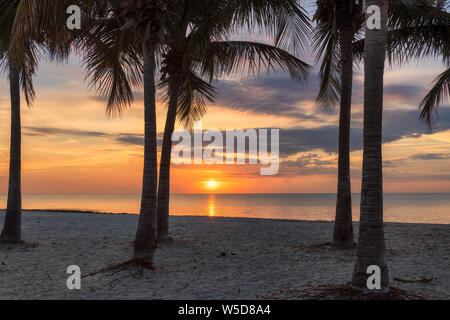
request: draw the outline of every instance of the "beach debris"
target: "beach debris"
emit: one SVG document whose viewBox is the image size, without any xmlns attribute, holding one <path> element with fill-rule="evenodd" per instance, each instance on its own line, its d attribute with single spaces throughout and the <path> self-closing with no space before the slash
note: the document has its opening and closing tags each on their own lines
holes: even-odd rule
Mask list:
<svg viewBox="0 0 450 320">
<path fill-rule="evenodd" d="M 411 280 L 398 278 L 394 278 L 393 280 L 398 282 L 405 283 L 429 283 L 435 280 L 438 280 L 435 278 L 423 278 L 415 280 Z"/>
</svg>

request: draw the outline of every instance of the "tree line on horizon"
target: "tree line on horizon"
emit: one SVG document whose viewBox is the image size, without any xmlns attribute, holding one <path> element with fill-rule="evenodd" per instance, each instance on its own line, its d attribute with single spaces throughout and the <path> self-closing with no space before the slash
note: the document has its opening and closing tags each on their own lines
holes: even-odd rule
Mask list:
<svg viewBox="0 0 450 320">
<path fill-rule="evenodd" d="M 11 136 L 8 202 L 0 243 L 21 243 L 21 153 L 20 94 L 22 89 L 28 106 L 35 100 L 33 77 L 42 58 L 63 63 L 72 52 L 80 55 L 89 85 L 108 99 L 107 114 L 119 113 L 134 101 L 133 89 L 144 88 L 144 161 L 141 206 L 131 263 L 151 269 L 157 244 L 169 240 L 170 169 L 173 131 L 177 119 L 187 127 L 206 114 L 208 102 L 213 102 L 219 93 L 212 83 L 223 76 L 238 73 L 252 75 L 281 69 L 289 71 L 292 79 L 301 85 L 311 67 L 298 57 L 310 46 L 314 51 L 320 64 L 320 88 L 317 99 L 318 106 L 325 109 L 339 106 L 339 145 L 337 201 L 332 243 L 336 249 L 352 249 L 355 245 L 352 216 L 350 173 L 350 140 L 353 70 L 356 63 L 364 62 L 364 146 L 360 224 L 352 284 L 355 288 L 366 288 L 367 268 L 374 264 L 381 268 L 383 291 L 389 290 L 389 275 L 386 259 L 383 223 L 382 134 L 383 82 L 385 62 L 400 64 L 413 58 L 440 57 L 447 69 L 450 64 L 450 21 L 447 0 L 317 0 L 311 22 L 303 4 L 295 0 L 30 0 L 0 0 L 0 62 L 9 79 L 11 99 Z M 422 118 L 431 126 L 432 115 L 440 104 L 450 96 L 450 74 L 448 69 L 434 81 L 433 87 L 420 106 Z M 156 118 L 156 92 L 161 93 L 168 107 L 158 172 Z M 271 39 L 272 44 L 229 40 L 237 29 L 263 33 Z M 70 31 L 66 27 L 66 8 L 74 3 L 82 9 L 82 29 Z M 365 8 L 376 4 L 381 10 L 381 30 L 367 28 Z"/>
</svg>

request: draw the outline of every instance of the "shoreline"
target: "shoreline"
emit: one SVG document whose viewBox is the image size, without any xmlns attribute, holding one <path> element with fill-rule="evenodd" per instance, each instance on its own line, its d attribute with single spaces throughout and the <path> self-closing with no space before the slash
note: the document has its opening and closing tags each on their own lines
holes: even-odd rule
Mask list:
<svg viewBox="0 0 450 320">
<path fill-rule="evenodd" d="M 139 213 L 119 213 L 107 212 L 84 210 L 75 210 L 53 209 L 23 209 L 22 212 L 25 213 L 56 213 L 65 214 L 69 213 L 78 214 L 94 215 L 98 215 L 139 216 Z M 172 217 L 197 218 L 220 219 L 231 219 L 254 220 L 279 221 L 292 222 L 310 222 L 333 223 L 335 220 L 302 220 L 292 219 L 270 218 L 261 218 L 239 217 L 216 216 L 212 217 L 207 215 L 169 215 Z M 411 222 L 385 221 L 384 224 L 416 225 L 444 226 L 450 226 L 450 224 L 444 223 L 417 223 Z M 7 209 L 0 209 L 0 214 L 4 214 Z M 353 224 L 357 224 L 360 222 L 357 220 L 353 220 Z"/>
</svg>

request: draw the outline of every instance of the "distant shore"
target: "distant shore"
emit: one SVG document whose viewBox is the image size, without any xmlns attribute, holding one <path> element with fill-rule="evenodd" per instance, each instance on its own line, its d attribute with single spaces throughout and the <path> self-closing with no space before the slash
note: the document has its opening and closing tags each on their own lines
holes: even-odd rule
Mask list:
<svg viewBox="0 0 450 320">
<path fill-rule="evenodd" d="M 152 271 L 136 272 L 132 270 L 88 276 L 92 272 L 129 259 L 138 216 L 134 214 L 108 214 L 91 211 L 77 212 L 26 210 L 23 215 L 23 238 L 26 244 L 16 246 L 0 245 L 0 299 L 260 299 L 274 297 L 285 299 L 297 299 L 285 289 L 301 289 L 311 286 L 345 283 L 351 279 L 353 259 L 353 252 L 337 252 L 328 247 L 315 248 L 310 245 L 328 241 L 332 230 L 332 222 L 256 219 L 191 217 L 176 216 L 171 218 L 171 234 L 175 242 L 159 246 L 155 259 L 156 269 Z M 386 223 L 386 240 L 392 285 L 420 294 L 429 299 L 450 299 L 450 278 L 449 261 L 450 225 Z M 69 291 L 66 286 L 66 268 L 70 265 L 79 265 L 82 273 L 82 290 Z M 0 224 L 4 221 L 3 210 L 0 214 Z"/>
</svg>

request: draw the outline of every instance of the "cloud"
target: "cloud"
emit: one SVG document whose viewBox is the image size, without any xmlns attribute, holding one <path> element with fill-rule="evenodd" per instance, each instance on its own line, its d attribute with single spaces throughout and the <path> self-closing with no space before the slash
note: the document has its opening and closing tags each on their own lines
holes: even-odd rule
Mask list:
<svg viewBox="0 0 450 320">
<path fill-rule="evenodd" d="M 299 175 L 316 175 L 320 174 L 325 175 L 333 175 L 337 174 L 337 170 L 336 166 L 337 162 L 337 159 L 333 160 L 323 160 L 319 155 L 315 154 L 304 154 L 294 161 L 283 161 L 280 166 L 280 171 L 278 175 L 286 176 Z"/>
<path fill-rule="evenodd" d="M 387 95 L 393 95 L 403 97 L 403 98 L 414 99 L 421 97 L 423 98 L 425 94 L 425 90 L 421 87 L 416 85 L 388 85 L 384 86 L 384 94 Z"/>
<path fill-rule="evenodd" d="M 35 136 L 54 135 L 75 135 L 79 136 L 98 137 L 107 137 L 112 135 L 103 132 L 87 131 L 80 130 L 66 129 L 46 127 L 31 127 L 27 126 L 22 128 L 26 130 L 25 135 Z"/>
<path fill-rule="evenodd" d="M 417 160 L 446 160 L 450 159 L 450 153 L 430 153 L 426 154 L 417 154 L 410 157 L 410 159 Z"/>
<path fill-rule="evenodd" d="M 110 138 L 122 145 L 127 145 L 144 146 L 144 134 L 124 133 L 114 134 L 103 132 L 87 131 L 72 129 L 67 129 L 48 127 L 31 127 L 27 126 L 22 128 L 25 130 L 24 134 L 28 136 L 49 136 L 68 135 L 84 137 L 101 138 Z M 162 143 L 162 134 L 158 134 L 158 147 L 161 147 Z"/>
<path fill-rule="evenodd" d="M 117 138 L 116 136 L 116 141 L 122 144 L 144 146 L 144 137 L 143 135 L 127 134 L 120 134 Z"/>
<path fill-rule="evenodd" d="M 315 128 L 304 128 L 282 129 L 280 132 L 280 153 L 285 156 L 318 149 L 322 150 L 328 153 L 337 153 L 338 149 L 338 142 L 339 130 L 337 125 L 333 126 L 326 126 Z M 387 110 L 384 112 L 383 135 L 383 143 L 393 142 L 405 138 L 419 138 L 425 135 L 429 134 L 426 125 L 419 120 L 419 112 L 416 110 Z M 450 108 L 441 108 L 440 113 L 440 120 L 435 125 L 433 132 L 434 133 L 450 130 Z M 358 151 L 363 149 L 363 129 L 360 127 L 353 126 L 351 130 L 351 151 Z"/>
<path fill-rule="evenodd" d="M 309 82 L 301 84 L 290 79 L 289 75 L 283 71 L 270 77 L 248 78 L 236 81 L 231 81 L 223 80 L 216 83 L 219 93 L 215 104 L 224 108 L 251 113 L 259 115 L 268 115 L 288 117 L 305 120 L 315 120 L 319 121 L 318 114 L 310 114 L 299 107 L 306 102 L 315 101 L 316 95 L 318 91 L 317 83 L 313 82 Z"/>
</svg>

